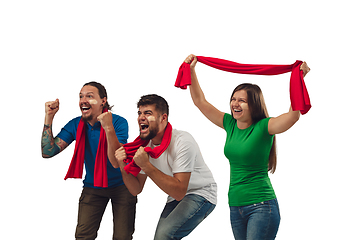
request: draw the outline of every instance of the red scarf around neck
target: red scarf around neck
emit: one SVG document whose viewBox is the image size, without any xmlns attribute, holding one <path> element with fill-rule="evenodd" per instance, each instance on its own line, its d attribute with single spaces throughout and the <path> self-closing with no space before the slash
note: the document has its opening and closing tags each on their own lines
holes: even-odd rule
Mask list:
<svg viewBox="0 0 360 240">
<path fill-rule="evenodd" d="M 85 154 L 85 140 L 86 136 L 85 132 L 86 125 L 82 118 L 81 119 L 77 128 L 76 141 L 75 148 L 73 157 L 70 164 L 69 168 L 64 180 L 68 178 L 82 178 Z M 101 187 L 105 188 L 108 187 L 107 170 L 107 143 L 105 130 L 101 127 L 98 147 L 95 161 L 94 174 L 94 187 Z M 104 108 L 103 112 L 108 112 L 108 110 Z"/>
<path fill-rule="evenodd" d="M 299 69 L 303 61 L 297 61 L 293 64 L 289 65 L 274 65 L 246 64 L 242 64 L 226 60 L 216 58 L 197 56 L 197 60 L 202 63 L 220 70 L 236 73 L 248 74 L 265 75 L 275 75 L 285 73 L 291 71 L 290 84 L 290 96 L 292 108 L 295 111 L 300 110 L 301 114 L 305 114 L 309 111 L 311 107 L 310 100 L 304 81 L 303 76 L 303 72 Z M 188 85 L 191 85 L 191 79 L 190 64 L 186 64 L 185 62 L 180 66 L 175 85 L 175 86 L 184 89 L 186 89 Z"/>
<path fill-rule="evenodd" d="M 124 160 L 125 163 L 129 163 L 124 167 L 124 169 L 128 174 L 130 173 L 136 177 L 141 170 L 136 164 L 133 159 L 133 158 L 139 147 L 143 146 L 145 151 L 153 158 L 157 158 L 166 150 L 169 145 L 171 141 L 172 129 L 172 124 L 168 123 L 166 128 L 160 145 L 152 149 L 149 147 L 145 147 L 149 142 L 149 140 L 143 140 L 138 136 L 133 142 L 125 144 L 123 146 L 125 150 L 127 155 L 127 159 Z"/>
</svg>

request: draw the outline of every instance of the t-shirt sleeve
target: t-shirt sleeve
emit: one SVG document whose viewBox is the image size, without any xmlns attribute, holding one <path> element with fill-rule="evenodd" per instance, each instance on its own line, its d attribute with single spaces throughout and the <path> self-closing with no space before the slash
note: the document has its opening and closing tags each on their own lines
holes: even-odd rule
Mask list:
<svg viewBox="0 0 360 240">
<path fill-rule="evenodd" d="M 233 119 L 232 115 L 231 115 L 227 113 L 225 113 L 223 119 L 223 124 L 225 131 L 228 131 L 231 125 L 231 123 L 233 120 Z"/>
<path fill-rule="evenodd" d="M 268 129 L 268 125 L 270 118 L 270 117 L 262 119 L 258 122 L 258 124 L 259 128 L 263 131 L 266 136 L 272 136 L 269 133 Z"/>
<path fill-rule="evenodd" d="M 126 119 L 122 117 L 118 116 L 113 118 L 113 125 L 118 139 L 120 143 L 126 144 L 128 139 L 128 123 Z"/>
<path fill-rule="evenodd" d="M 196 147 L 195 149 L 196 144 L 195 141 L 192 136 L 188 133 L 183 132 L 185 133 L 184 134 L 177 144 L 176 158 L 175 159 L 173 163 L 172 170 L 173 173 L 188 172 L 193 172 L 195 164 L 196 158 Z"/>
<path fill-rule="evenodd" d="M 64 126 L 56 137 L 60 138 L 61 139 L 67 143 L 69 146 L 76 138 L 77 126 L 78 126 L 80 119 L 81 118 L 75 118 L 71 120 Z"/>
</svg>

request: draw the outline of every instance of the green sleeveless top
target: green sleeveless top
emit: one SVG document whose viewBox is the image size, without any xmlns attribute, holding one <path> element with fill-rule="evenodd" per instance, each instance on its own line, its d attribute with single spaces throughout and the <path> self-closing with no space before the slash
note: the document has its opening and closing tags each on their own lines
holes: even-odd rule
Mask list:
<svg viewBox="0 0 360 240">
<path fill-rule="evenodd" d="M 268 166 L 269 156 L 273 141 L 273 135 L 269 135 L 268 130 L 268 123 L 270 118 L 263 119 L 245 129 L 239 129 L 237 126 L 237 122 L 231 115 L 226 113 L 223 120 L 223 126 L 227 133 L 226 142 L 224 148 L 224 155 L 228 158 L 230 165 L 230 183 L 228 195 L 229 206 L 244 206 L 270 200 L 277 198 L 270 181 L 268 174 Z"/>
</svg>

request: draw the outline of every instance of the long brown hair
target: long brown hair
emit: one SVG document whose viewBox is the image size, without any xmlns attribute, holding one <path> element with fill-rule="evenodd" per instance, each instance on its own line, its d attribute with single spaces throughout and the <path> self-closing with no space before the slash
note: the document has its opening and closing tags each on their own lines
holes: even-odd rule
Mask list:
<svg viewBox="0 0 360 240">
<path fill-rule="evenodd" d="M 105 96 L 107 99 L 107 92 L 105 88 L 102 84 L 101 84 L 97 82 L 93 81 L 91 82 L 85 83 L 84 86 L 92 86 L 97 88 L 99 93 L 100 98 L 103 99 Z M 111 110 L 113 106 L 110 106 L 108 102 L 109 101 L 107 101 L 104 106 L 103 109 L 106 108 L 107 110 Z"/>
<path fill-rule="evenodd" d="M 247 93 L 247 99 L 253 123 L 255 123 L 261 120 L 262 119 L 267 118 L 269 117 L 262 92 L 259 86 L 255 84 L 245 83 L 237 86 L 234 90 L 231 96 L 230 101 L 235 93 L 236 92 L 241 90 L 245 90 Z M 273 142 L 273 143 L 269 156 L 268 170 L 272 173 L 274 173 L 276 169 L 277 160 L 276 151 L 276 138 L 274 135 Z"/>
</svg>

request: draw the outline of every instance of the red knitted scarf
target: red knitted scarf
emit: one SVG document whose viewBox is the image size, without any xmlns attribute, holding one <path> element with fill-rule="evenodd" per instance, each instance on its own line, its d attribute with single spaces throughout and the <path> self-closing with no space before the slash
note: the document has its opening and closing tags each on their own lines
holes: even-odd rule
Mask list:
<svg viewBox="0 0 360 240">
<path fill-rule="evenodd" d="M 303 61 L 297 61 L 293 64 L 289 65 L 269 65 L 251 64 L 242 64 L 221 59 L 208 57 L 197 56 L 197 60 L 202 63 L 220 70 L 236 73 L 250 74 L 263 75 L 275 75 L 285 73 L 291 71 L 290 84 L 290 96 L 292 108 L 295 111 L 300 110 L 301 114 L 306 114 L 311 107 L 310 100 L 304 81 L 303 76 L 303 72 L 299 69 Z M 191 79 L 190 64 L 186 64 L 185 62 L 180 66 L 175 85 L 175 86 L 183 89 L 187 89 L 187 85 L 191 85 Z"/>
<path fill-rule="evenodd" d="M 145 147 L 150 141 L 146 140 L 142 140 L 139 136 L 132 142 L 124 145 L 123 146 L 125 149 L 127 155 L 127 159 L 124 160 L 125 163 L 129 163 L 124 167 L 124 169 L 128 174 L 130 173 L 136 177 L 141 170 L 136 164 L 133 159 L 134 156 L 140 146 L 142 146 L 146 148 L 143 149 L 153 158 L 157 158 L 166 150 L 169 145 L 171 141 L 172 129 L 172 124 L 168 123 L 166 128 L 160 145 L 152 149 L 149 147 Z"/>
<path fill-rule="evenodd" d="M 68 178 L 82 178 L 83 169 L 85 152 L 85 140 L 86 136 L 85 131 L 85 122 L 81 119 L 78 126 L 77 130 L 76 139 L 76 143 L 73 157 L 70 164 L 68 171 L 65 177 L 65 181 Z M 107 143 L 105 130 L 101 126 L 98 148 L 95 161 L 94 174 L 94 187 L 101 187 L 105 188 L 108 187 L 107 170 Z M 104 108 L 103 112 L 107 112 L 108 110 Z"/>
</svg>

